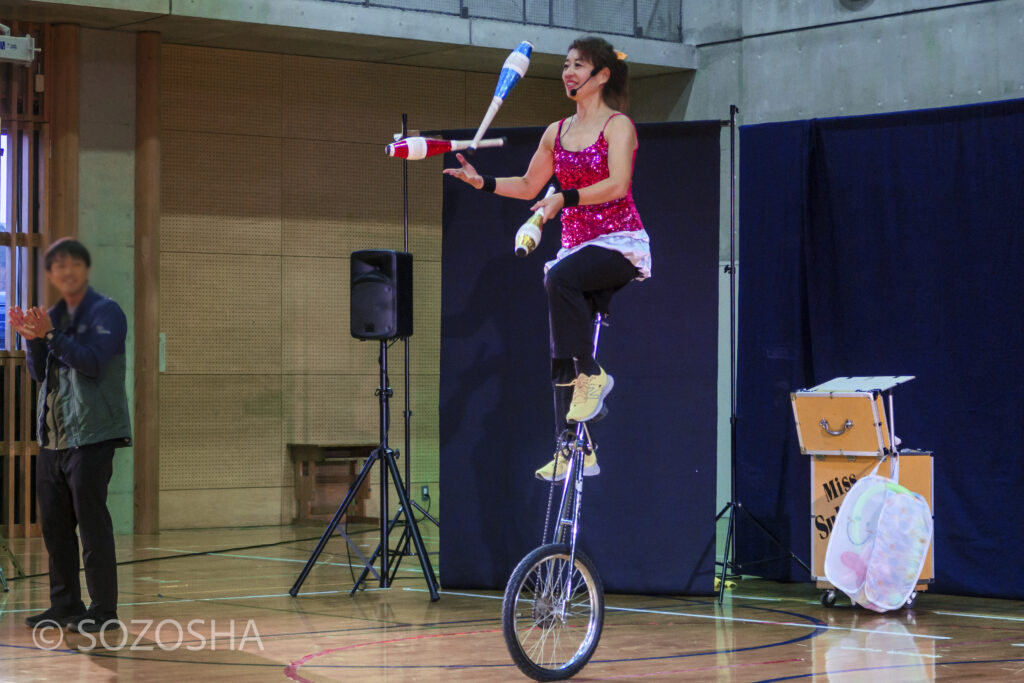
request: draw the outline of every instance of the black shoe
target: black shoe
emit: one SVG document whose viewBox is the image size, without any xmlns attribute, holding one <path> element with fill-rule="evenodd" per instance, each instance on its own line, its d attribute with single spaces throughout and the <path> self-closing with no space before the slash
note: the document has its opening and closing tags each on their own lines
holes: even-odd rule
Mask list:
<svg viewBox="0 0 1024 683">
<path fill-rule="evenodd" d="M 100 610 L 93 606 L 84 613 L 70 620 L 66 624 L 68 631 L 82 633 L 94 633 L 111 630 L 117 630 L 121 628 L 121 624 L 117 616 L 116 611 L 110 611 Z"/>
<path fill-rule="evenodd" d="M 24 620 L 27 627 L 34 627 L 43 622 L 51 621 L 60 626 L 65 626 L 69 621 L 78 619 L 84 616 L 86 611 L 83 604 L 80 608 L 74 610 L 70 610 L 66 608 L 51 607 L 40 614 L 31 615 Z"/>
</svg>

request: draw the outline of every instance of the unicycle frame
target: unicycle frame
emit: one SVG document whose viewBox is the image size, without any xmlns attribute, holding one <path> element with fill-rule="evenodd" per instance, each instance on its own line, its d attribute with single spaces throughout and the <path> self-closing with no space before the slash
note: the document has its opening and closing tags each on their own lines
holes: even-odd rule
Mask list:
<svg viewBox="0 0 1024 683">
<path fill-rule="evenodd" d="M 557 438 L 555 472 L 558 473 L 559 458 L 567 458 L 563 483 L 551 480 L 541 545 L 525 556 L 514 569 L 506 587 L 502 609 L 502 622 L 505 641 L 513 661 L 525 675 L 540 681 L 561 680 L 573 676 L 585 666 L 596 649 L 603 626 L 604 605 L 603 586 L 593 563 L 582 550 L 577 551 L 582 498 L 584 461 L 587 453 L 596 451 L 587 422 L 576 423 L 574 430 L 567 429 Z M 560 640 L 558 636 L 563 628 L 582 636 L 576 644 L 572 635 L 568 637 L 570 656 L 561 659 L 558 655 Z M 598 311 L 594 318 L 593 348 L 595 356 L 601 328 L 606 317 Z M 557 633 L 551 642 L 551 653 L 545 658 L 547 634 Z M 577 589 L 587 590 L 578 605 L 574 598 Z M 557 509 L 553 507 L 555 490 L 561 488 Z M 585 623 L 576 626 L 568 625 L 582 617 Z M 518 625 L 525 621 L 525 629 Z"/>
<path fill-rule="evenodd" d="M 566 544 L 570 550 L 569 566 L 572 567 L 575 559 L 582 499 L 584 459 L 587 452 L 596 452 L 596 445 L 592 439 L 586 422 L 581 422 L 576 424 L 571 443 L 563 436 L 557 445 L 556 453 L 560 454 L 568 451 L 569 456 L 555 523 L 550 542 L 554 544 Z M 593 346 L 595 359 L 602 326 L 606 325 L 604 313 L 596 312 L 594 319 Z M 548 543 L 547 532 L 550 523 L 551 505 L 557 483 L 552 479 L 549 495 L 548 511 L 541 543 Z M 571 594 L 571 577 L 567 593 Z"/>
</svg>

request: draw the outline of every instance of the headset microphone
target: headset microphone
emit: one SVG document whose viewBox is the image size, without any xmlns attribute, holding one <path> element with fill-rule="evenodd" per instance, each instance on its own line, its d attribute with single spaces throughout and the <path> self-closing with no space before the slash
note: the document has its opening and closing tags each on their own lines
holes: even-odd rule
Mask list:
<svg viewBox="0 0 1024 683">
<path fill-rule="evenodd" d="M 574 97 L 576 96 L 580 89 L 600 71 L 600 67 L 594 67 L 591 72 L 587 79 L 581 84 L 575 88 L 570 90 L 570 95 Z"/>
</svg>

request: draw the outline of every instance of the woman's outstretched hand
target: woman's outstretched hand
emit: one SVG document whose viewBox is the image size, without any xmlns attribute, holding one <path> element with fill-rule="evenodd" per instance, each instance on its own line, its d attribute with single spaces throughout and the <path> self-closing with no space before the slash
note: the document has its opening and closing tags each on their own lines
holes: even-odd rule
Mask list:
<svg viewBox="0 0 1024 683">
<path fill-rule="evenodd" d="M 456 153 L 456 157 L 460 164 L 460 168 L 449 168 L 443 169 L 443 173 L 452 176 L 469 184 L 477 189 L 482 189 L 484 181 L 482 177 L 461 153 Z"/>
</svg>

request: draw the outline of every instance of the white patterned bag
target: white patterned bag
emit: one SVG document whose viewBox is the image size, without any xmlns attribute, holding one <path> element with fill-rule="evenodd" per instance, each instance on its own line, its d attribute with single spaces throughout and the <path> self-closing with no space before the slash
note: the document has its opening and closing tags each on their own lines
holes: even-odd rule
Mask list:
<svg viewBox="0 0 1024 683">
<path fill-rule="evenodd" d="M 923 497 L 899 485 L 895 480 L 876 475 L 877 465 L 870 475 L 857 481 L 846 495 L 837 516 L 825 555 L 825 575 L 830 583 L 848 595 L 853 602 L 878 612 L 897 609 L 903 606 L 913 592 L 925 564 L 933 533 L 932 517 L 927 503 Z"/>
</svg>

